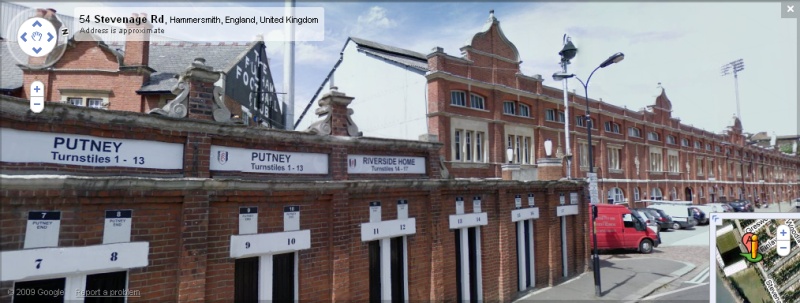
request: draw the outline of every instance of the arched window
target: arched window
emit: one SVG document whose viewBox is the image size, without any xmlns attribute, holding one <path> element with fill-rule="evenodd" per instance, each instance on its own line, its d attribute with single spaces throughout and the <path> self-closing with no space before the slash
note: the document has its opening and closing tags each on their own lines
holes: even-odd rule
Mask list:
<svg viewBox="0 0 800 303">
<path fill-rule="evenodd" d="M 633 192 L 634 190 L 634 201 L 640 201 L 640 194 L 639 189 L 638 187 L 634 187 Z"/>
<path fill-rule="evenodd" d="M 662 192 L 660 188 L 656 187 L 653 187 L 651 191 L 651 199 L 654 200 L 662 200 L 663 198 Z"/>
<path fill-rule="evenodd" d="M 619 188 L 615 187 L 608 190 L 608 199 L 610 203 L 623 203 L 624 201 L 624 196 L 623 191 Z"/>
</svg>

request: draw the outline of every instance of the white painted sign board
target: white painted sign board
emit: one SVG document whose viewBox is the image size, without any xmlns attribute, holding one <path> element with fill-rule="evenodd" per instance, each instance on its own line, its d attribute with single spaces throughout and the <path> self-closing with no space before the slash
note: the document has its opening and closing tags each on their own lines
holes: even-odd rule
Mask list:
<svg viewBox="0 0 800 303">
<path fill-rule="evenodd" d="M 539 208 L 537 207 L 530 207 L 532 208 L 528 208 L 512 210 L 512 221 L 514 222 L 531 219 L 538 219 L 539 217 Z"/>
<path fill-rule="evenodd" d="M 284 206 L 284 231 L 293 231 L 300 230 L 300 206 Z"/>
<path fill-rule="evenodd" d="M 488 218 L 487 213 L 483 212 L 484 213 L 474 213 L 455 215 L 449 215 L 449 223 L 450 229 L 454 229 L 470 227 L 481 226 L 488 224 Z"/>
<path fill-rule="evenodd" d="M 411 219 L 399 220 L 393 220 L 377 222 L 363 223 L 361 225 L 361 237 L 362 241 L 369 241 L 415 234 L 416 232 L 415 218 L 409 218 Z"/>
<path fill-rule="evenodd" d="M 0 141 L 7 144 L 0 144 L 0 162 L 25 163 L 46 163 L 100 167 L 121 167 L 163 169 L 183 169 L 183 144 L 141 140 L 109 138 L 92 136 L 19 130 L 7 128 L 0 128 Z"/>
<path fill-rule="evenodd" d="M 284 232 L 268 233 L 249 235 L 231 235 L 230 254 L 230 258 L 241 258 L 260 255 L 271 254 L 277 254 L 302 250 L 310 248 L 310 230 L 300 230 Z"/>
<path fill-rule="evenodd" d="M 380 222 L 382 218 L 381 203 L 380 201 L 372 201 L 374 202 L 370 202 L 370 218 L 369 222 Z"/>
<path fill-rule="evenodd" d="M 24 244 L 25 249 L 31 248 L 50 247 L 54 247 L 58 246 L 61 211 L 32 211 L 28 213 L 28 218 Z"/>
<path fill-rule="evenodd" d="M 210 152 L 210 171 L 233 171 L 255 173 L 282 174 L 328 174 L 328 155 L 319 153 L 284 152 L 282 151 L 260 150 L 230 147 L 212 145 Z"/>
<path fill-rule="evenodd" d="M 599 202 L 599 195 L 598 191 L 597 174 L 595 173 L 587 173 L 589 180 L 590 203 L 593 204 L 598 204 Z"/>
<path fill-rule="evenodd" d="M 84 272 L 113 271 L 125 270 L 130 268 L 143 267 L 148 265 L 149 242 L 129 242 L 88 246 L 29 249 L 13 251 L 0 251 L 0 280 L 4 281 L 30 279 L 38 277 L 78 274 Z"/>
<path fill-rule="evenodd" d="M 258 207 L 239 207 L 239 234 L 258 234 Z"/>
<path fill-rule="evenodd" d="M 425 174 L 426 170 L 425 157 L 382 156 L 376 155 L 348 155 L 348 174 Z"/>
<path fill-rule="evenodd" d="M 558 206 L 557 209 L 557 216 L 577 215 L 578 213 L 578 206 L 576 205 L 567 205 L 563 206 Z"/>
<path fill-rule="evenodd" d="M 398 219 L 408 219 L 408 200 L 402 199 L 403 200 L 398 200 L 397 210 L 398 214 Z"/>
<path fill-rule="evenodd" d="M 463 197 L 456 197 L 456 202 L 455 200 L 456 208 L 456 214 L 464 214 L 465 210 L 464 209 L 464 202 Z"/>
<path fill-rule="evenodd" d="M 131 235 L 132 215 L 132 210 L 107 210 L 105 213 L 105 222 L 103 238 L 103 244 L 119 243 L 130 242 Z"/>
</svg>

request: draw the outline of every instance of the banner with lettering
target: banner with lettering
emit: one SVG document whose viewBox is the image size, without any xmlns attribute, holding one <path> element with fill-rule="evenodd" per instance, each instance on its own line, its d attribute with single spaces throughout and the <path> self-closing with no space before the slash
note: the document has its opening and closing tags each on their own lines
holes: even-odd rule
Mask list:
<svg viewBox="0 0 800 303">
<path fill-rule="evenodd" d="M 283 174 L 328 174 L 328 155 L 319 153 L 281 152 L 283 151 L 260 150 L 230 147 L 211 145 L 211 153 L 210 170 L 215 171 L 234 171 L 260 173 Z"/>
<path fill-rule="evenodd" d="M 46 163 L 102 167 L 122 167 L 164 169 L 183 169 L 183 144 L 140 140 L 109 138 L 92 136 L 56 133 L 17 130 L 8 128 L 0 128 L 0 162 L 23 163 Z"/>
<path fill-rule="evenodd" d="M 426 174 L 425 157 L 384 156 L 364 155 L 348 155 L 348 174 Z"/>
</svg>

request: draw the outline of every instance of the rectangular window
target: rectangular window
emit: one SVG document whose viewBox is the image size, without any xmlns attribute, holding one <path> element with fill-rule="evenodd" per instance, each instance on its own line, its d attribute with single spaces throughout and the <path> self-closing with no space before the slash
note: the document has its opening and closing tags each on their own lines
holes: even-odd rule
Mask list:
<svg viewBox="0 0 800 303">
<path fill-rule="evenodd" d="M 530 141 L 531 143 L 530 137 L 525 137 L 524 140 L 523 150 L 524 154 L 524 163 L 529 164 L 531 164 L 530 157 Z"/>
<path fill-rule="evenodd" d="M 466 131 L 465 134 L 465 150 L 466 158 L 465 156 L 466 161 L 472 161 L 472 141 L 471 143 L 472 137 L 472 132 L 470 131 Z"/>
<path fill-rule="evenodd" d="M 470 96 L 470 105 L 472 108 L 481 109 L 485 109 L 485 105 L 484 98 L 478 95 L 472 94 Z"/>
<path fill-rule="evenodd" d="M 476 148 L 475 155 L 476 161 L 481 162 L 483 162 L 483 151 L 482 153 L 483 145 L 483 136 L 482 132 L 476 132 L 475 142 Z"/>
<path fill-rule="evenodd" d="M 547 109 L 545 113 L 545 119 L 548 121 L 556 121 L 556 114 L 555 110 L 551 109 Z"/>
<path fill-rule="evenodd" d="M 621 149 L 614 147 L 610 147 L 607 149 L 608 155 L 608 161 L 609 159 L 608 168 L 611 170 L 620 170 L 621 168 L 620 159 Z"/>
<path fill-rule="evenodd" d="M 515 107 L 515 103 L 510 101 L 505 101 L 503 104 L 503 108 L 504 114 L 512 115 L 516 115 Z"/>
<path fill-rule="evenodd" d="M 519 115 L 525 117 L 530 117 L 530 107 L 526 105 L 522 104 L 520 104 L 519 107 L 520 112 Z"/>
<path fill-rule="evenodd" d="M 83 106 L 83 98 L 69 97 L 67 99 L 67 103 L 72 105 L 79 106 Z"/>
<path fill-rule="evenodd" d="M 465 92 L 459 91 L 452 91 L 451 94 L 451 103 L 452 105 L 461 106 L 466 106 L 466 99 Z"/>
<path fill-rule="evenodd" d="M 455 131 L 454 140 L 454 159 L 457 160 L 461 160 L 461 130 L 457 130 Z"/>
<path fill-rule="evenodd" d="M 697 175 L 699 176 L 703 176 L 704 174 L 704 160 L 700 158 L 699 158 L 697 159 L 696 160 L 696 165 Z"/>
<path fill-rule="evenodd" d="M 663 157 L 661 151 L 651 150 L 650 153 L 650 171 L 657 172 L 662 172 L 663 161 Z"/>
<path fill-rule="evenodd" d="M 588 160 L 588 148 L 586 143 L 579 143 L 579 151 L 580 155 L 579 156 L 580 162 L 580 166 L 583 167 L 588 168 L 589 165 Z"/>
<path fill-rule="evenodd" d="M 87 106 L 91 108 L 103 108 L 103 100 L 99 98 L 88 98 L 87 101 Z"/>
</svg>

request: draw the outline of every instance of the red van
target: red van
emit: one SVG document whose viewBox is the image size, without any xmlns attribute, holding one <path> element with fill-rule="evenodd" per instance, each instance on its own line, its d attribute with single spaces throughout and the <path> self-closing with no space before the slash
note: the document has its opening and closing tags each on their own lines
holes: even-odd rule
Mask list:
<svg viewBox="0 0 800 303">
<path fill-rule="evenodd" d="M 645 222 L 640 221 L 639 216 L 633 215 L 629 209 L 623 205 L 597 204 L 597 214 L 595 226 L 597 233 L 597 245 L 599 250 L 610 249 L 635 249 L 642 253 L 649 254 L 659 244 L 658 235 L 646 226 Z M 593 240 L 590 235 L 590 247 L 593 247 Z M 591 205 L 588 213 L 592 214 Z"/>
</svg>

